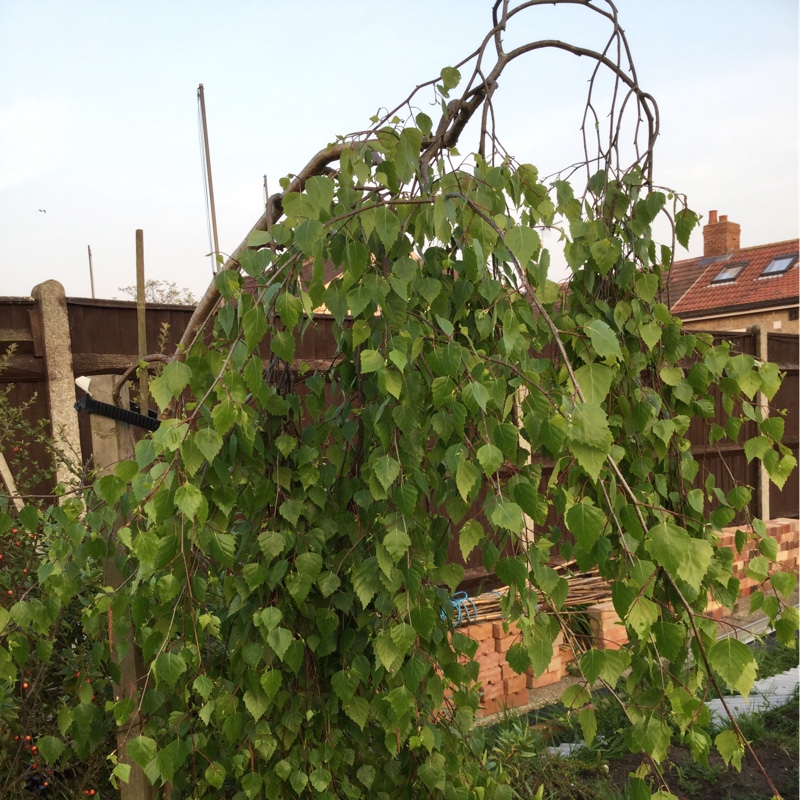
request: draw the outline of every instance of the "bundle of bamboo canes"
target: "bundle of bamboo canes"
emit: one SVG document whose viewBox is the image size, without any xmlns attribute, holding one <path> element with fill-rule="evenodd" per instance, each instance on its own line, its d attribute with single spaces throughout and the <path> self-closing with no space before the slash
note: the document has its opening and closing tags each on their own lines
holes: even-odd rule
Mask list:
<svg viewBox="0 0 800 800">
<path fill-rule="evenodd" d="M 572 568 L 576 566 L 574 560 L 554 567 L 559 574 L 568 581 L 568 593 L 563 609 L 572 609 L 584 607 L 610 599 L 611 595 L 610 587 L 597 570 L 586 572 L 573 572 Z M 501 601 L 508 593 L 510 587 L 505 586 L 471 597 L 462 591 L 451 598 L 455 611 L 454 625 L 463 625 L 481 621 L 495 620 L 503 617 L 500 605 Z M 547 598 L 540 592 L 539 601 L 540 605 L 547 606 Z"/>
</svg>

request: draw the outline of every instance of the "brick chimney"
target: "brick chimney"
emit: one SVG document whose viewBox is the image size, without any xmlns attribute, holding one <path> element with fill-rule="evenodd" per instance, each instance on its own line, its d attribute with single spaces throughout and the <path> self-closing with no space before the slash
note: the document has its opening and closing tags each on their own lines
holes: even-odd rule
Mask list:
<svg viewBox="0 0 800 800">
<path fill-rule="evenodd" d="M 708 224 L 703 228 L 704 242 L 704 257 L 718 256 L 732 253 L 740 249 L 740 225 L 729 221 L 726 215 L 721 215 L 718 220 L 716 210 L 710 210 Z"/>
</svg>

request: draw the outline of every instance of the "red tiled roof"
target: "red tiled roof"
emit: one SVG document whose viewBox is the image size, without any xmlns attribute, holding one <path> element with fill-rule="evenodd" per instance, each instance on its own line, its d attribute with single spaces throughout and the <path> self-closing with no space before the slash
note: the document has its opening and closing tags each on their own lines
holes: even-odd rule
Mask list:
<svg viewBox="0 0 800 800">
<path fill-rule="evenodd" d="M 708 312 L 734 310 L 738 307 L 751 308 L 760 306 L 771 307 L 783 301 L 789 303 L 798 301 L 798 266 L 797 262 L 785 273 L 779 275 L 760 277 L 767 265 L 776 257 L 798 254 L 798 238 L 787 241 L 740 249 L 733 253 L 712 258 L 702 257 L 674 263 L 668 277 L 672 312 L 677 315 L 696 315 L 700 312 Z M 727 264 L 733 265 L 743 263 L 747 264 L 734 281 L 712 285 L 713 280 Z"/>
</svg>

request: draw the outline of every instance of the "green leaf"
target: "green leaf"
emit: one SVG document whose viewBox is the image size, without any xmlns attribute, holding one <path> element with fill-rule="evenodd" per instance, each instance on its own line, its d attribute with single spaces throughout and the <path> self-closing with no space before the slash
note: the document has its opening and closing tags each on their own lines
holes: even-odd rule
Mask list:
<svg viewBox="0 0 800 800">
<path fill-rule="evenodd" d="M 179 487 L 175 494 L 175 503 L 178 508 L 184 515 L 190 519 L 198 518 L 203 521 L 207 518 L 208 512 L 207 501 L 199 488 L 193 484 L 186 483 Z"/>
<path fill-rule="evenodd" d="M 396 480 L 400 473 L 400 463 L 395 459 L 387 454 L 377 459 L 373 465 L 373 472 L 378 479 L 385 490 L 388 490 L 392 483 Z"/>
<path fill-rule="evenodd" d="M 198 430 L 194 437 L 194 441 L 195 445 L 209 463 L 212 462 L 219 452 L 222 445 L 222 439 L 214 428 L 206 427 Z"/>
<path fill-rule="evenodd" d="M 311 772 L 309 779 L 312 786 L 316 791 L 321 792 L 325 791 L 332 779 L 331 772 L 323 767 L 320 767 Z"/>
<path fill-rule="evenodd" d="M 581 710 L 578 714 L 578 721 L 580 725 L 586 745 L 590 746 L 595 737 L 597 730 L 597 721 L 594 709 L 588 707 Z"/>
<path fill-rule="evenodd" d="M 535 253 L 539 250 L 541 245 L 539 236 L 537 231 L 527 226 L 516 225 L 505 234 L 505 243 L 524 269 Z"/>
<path fill-rule="evenodd" d="M 468 502 L 470 492 L 480 478 L 480 471 L 471 461 L 463 460 L 458 465 L 456 473 L 456 483 L 458 491 L 464 502 Z"/>
<path fill-rule="evenodd" d="M 267 697 L 271 700 L 275 697 L 282 684 L 283 679 L 280 671 L 276 669 L 266 670 L 261 677 L 259 682 Z"/>
<path fill-rule="evenodd" d="M 294 358 L 295 348 L 296 345 L 294 336 L 290 333 L 286 331 L 279 331 L 272 336 L 270 343 L 271 351 L 279 358 L 286 362 L 291 364 Z"/>
<path fill-rule="evenodd" d="M 676 237 L 681 245 L 688 250 L 690 234 L 699 221 L 699 218 L 696 213 L 688 209 L 682 209 L 675 215 L 675 223 Z"/>
<path fill-rule="evenodd" d="M 410 625 L 406 623 L 398 623 L 392 627 L 390 632 L 391 638 L 398 650 L 401 656 L 405 656 L 416 640 L 417 634 L 414 628 Z"/>
<path fill-rule="evenodd" d="M 308 219 L 299 225 L 295 232 L 295 242 L 305 256 L 311 256 L 315 246 L 322 238 L 324 234 L 324 229 L 322 223 L 314 219 Z"/>
<path fill-rule="evenodd" d="M 477 452 L 477 457 L 485 474 L 490 477 L 495 473 L 504 461 L 503 454 L 501 450 L 493 444 L 488 443 L 481 446 Z"/>
<path fill-rule="evenodd" d="M 172 397 L 177 397 L 184 389 L 188 384 L 192 375 L 192 370 L 188 365 L 181 361 L 174 360 L 170 362 L 164 369 L 161 376 Z"/>
<path fill-rule="evenodd" d="M 411 540 L 407 533 L 399 527 L 396 527 L 388 532 L 384 538 L 382 543 L 393 560 L 396 565 L 404 556 L 411 545 Z"/>
<path fill-rule="evenodd" d="M 671 661 L 677 658 L 681 652 L 685 644 L 686 638 L 686 630 L 680 625 L 674 623 L 664 622 L 658 622 L 653 624 L 651 630 L 655 638 L 658 651 L 663 657 Z"/>
<path fill-rule="evenodd" d="M 224 782 L 226 775 L 224 767 L 218 762 L 214 761 L 209 764 L 204 773 L 205 778 L 210 785 L 217 789 L 221 788 Z"/>
<path fill-rule="evenodd" d="M 590 363 L 582 366 L 575 371 L 575 377 L 587 403 L 602 405 L 609 393 L 614 374 L 607 366 L 597 363 Z"/>
<path fill-rule="evenodd" d="M 713 668 L 722 678 L 730 689 L 734 690 L 746 697 L 748 696 L 756 677 L 756 664 L 752 652 L 748 646 L 732 637 L 728 637 L 714 644 L 708 651 L 709 662 Z"/>
<path fill-rule="evenodd" d="M 165 681 L 169 686 L 174 687 L 180 677 L 187 669 L 186 662 L 180 654 L 168 652 L 160 654 L 154 664 L 156 673 L 159 679 Z"/>
<path fill-rule="evenodd" d="M 653 715 L 634 726 L 633 735 L 639 746 L 657 762 L 661 761 L 666 757 L 670 742 L 670 733 L 668 725 Z"/>
<path fill-rule="evenodd" d="M 130 740 L 127 744 L 127 755 L 135 762 L 144 768 L 156 755 L 156 742 L 151 738 L 143 735 Z"/>
<path fill-rule="evenodd" d="M 682 382 L 684 378 L 684 371 L 679 367 L 663 367 L 659 373 L 662 381 L 667 385 L 672 386 L 676 386 Z"/>
<path fill-rule="evenodd" d="M 515 503 L 504 500 L 495 503 L 489 513 L 489 517 L 492 524 L 499 528 L 505 529 L 517 534 L 521 533 L 525 526 L 522 509 Z"/>
<path fill-rule="evenodd" d="M 306 773 L 300 770 L 296 770 L 291 774 L 290 783 L 293 789 L 297 795 L 301 795 L 303 792 L 308 782 L 308 777 Z"/>
<path fill-rule="evenodd" d="M 356 774 L 359 781 L 368 789 L 370 789 L 374 781 L 376 774 L 376 769 L 371 765 L 365 764 L 358 769 Z M 361 726 L 363 730 L 363 724 Z"/>
<path fill-rule="evenodd" d="M 606 522 L 606 515 L 598 508 L 590 503 L 586 498 L 574 505 L 567 511 L 565 519 L 568 530 L 573 534 L 584 549 L 590 550 L 605 528 Z"/>
<path fill-rule="evenodd" d="M 361 352 L 360 359 L 361 372 L 366 374 L 376 371 L 384 366 L 384 359 L 378 350 L 365 349 Z"/>
<path fill-rule="evenodd" d="M 698 592 L 702 581 L 708 571 L 713 553 L 713 547 L 707 541 L 691 538 L 687 532 L 671 522 L 664 522 L 653 527 L 647 534 L 647 550 L 657 563 L 673 575 L 684 580 Z"/>
<path fill-rule="evenodd" d="M 482 541 L 485 535 L 483 528 L 479 522 L 474 519 L 469 519 L 462 527 L 459 534 L 459 545 L 463 560 L 467 561 L 471 553 Z"/>
<path fill-rule="evenodd" d="M 297 324 L 302 311 L 302 303 L 300 299 L 287 291 L 278 294 L 275 303 L 275 309 L 280 317 L 282 323 L 288 331 L 292 331 Z"/>
<path fill-rule="evenodd" d="M 458 86 L 461 78 L 461 75 L 458 69 L 451 67 L 446 67 L 441 70 L 440 75 L 444 88 L 448 91 Z"/>
<path fill-rule="evenodd" d="M 354 696 L 348 703 L 343 704 L 343 708 L 348 717 L 351 719 L 363 730 L 369 717 L 370 706 L 368 701 L 364 698 L 359 696 Z"/>
<path fill-rule="evenodd" d="M 652 350 L 658 343 L 661 339 L 662 333 L 661 327 L 655 322 L 647 322 L 639 326 L 639 334 L 649 350 Z"/>
<path fill-rule="evenodd" d="M 335 184 L 331 179 L 325 176 L 314 176 L 307 181 L 305 185 L 305 191 L 308 197 L 320 211 L 328 212 L 334 197 L 335 189 Z"/>
<path fill-rule="evenodd" d="M 622 354 L 618 339 L 608 324 L 598 319 L 594 319 L 590 324 L 586 326 L 586 330 L 592 342 L 592 346 L 599 356 L 603 358 L 613 358 L 622 361 Z"/>
<path fill-rule="evenodd" d="M 649 632 L 651 627 L 659 618 L 659 610 L 655 603 L 645 597 L 640 595 L 631 603 L 625 620 L 627 625 L 631 627 L 641 639 L 645 638 Z"/>
<path fill-rule="evenodd" d="M 606 275 L 616 265 L 620 255 L 620 249 L 617 241 L 606 239 L 602 239 L 592 244 L 590 250 L 601 275 Z"/>
<path fill-rule="evenodd" d="M 591 702 L 591 696 L 588 690 L 581 684 L 574 684 L 566 689 L 561 696 L 560 701 L 567 709 L 574 709 L 582 707 Z"/>
<path fill-rule="evenodd" d="M 269 698 L 264 694 L 260 692 L 254 692 L 247 690 L 243 697 L 244 704 L 250 714 L 256 722 L 265 714 L 270 704 Z"/>
<path fill-rule="evenodd" d="M 294 639 L 290 631 L 282 627 L 277 627 L 271 631 L 267 637 L 267 642 L 282 661 Z"/>
<path fill-rule="evenodd" d="M 373 647 L 379 663 L 389 672 L 394 672 L 401 665 L 402 659 L 402 654 L 395 644 L 391 636 L 391 632 L 387 630 L 378 635 L 373 642 Z"/>
<path fill-rule="evenodd" d="M 502 452 L 505 457 L 512 461 L 516 461 L 518 451 L 520 431 L 516 426 L 509 423 L 498 423 L 491 431 L 491 440 Z"/>
<path fill-rule="evenodd" d="M 418 775 L 429 791 L 438 790 L 444 792 L 446 783 L 446 775 L 444 769 L 438 764 L 427 762 L 421 765 L 418 770 Z"/>
<path fill-rule="evenodd" d="M 396 214 L 387 206 L 382 206 L 375 210 L 375 227 L 382 242 L 387 251 L 390 250 L 400 234 L 400 223 Z"/>
<path fill-rule="evenodd" d="M 520 642 L 512 644 L 506 653 L 506 659 L 510 667 L 518 674 L 524 673 L 531 665 L 531 657 L 526 647 Z"/>
<path fill-rule="evenodd" d="M 741 773 L 741 766 L 744 753 L 744 745 L 735 731 L 731 729 L 727 729 L 718 734 L 715 739 L 715 745 L 722 758 L 727 766 L 733 765 Z"/>
<path fill-rule="evenodd" d="M 788 599 L 791 597 L 797 584 L 797 576 L 789 572 L 777 572 L 770 576 L 770 582 L 776 591 Z"/>
<path fill-rule="evenodd" d="M 66 748 L 64 742 L 59 738 L 51 736 L 42 736 L 35 741 L 41 755 L 48 764 L 54 764 L 60 757 Z"/>
<path fill-rule="evenodd" d="M 267 330 L 267 323 L 263 308 L 256 306 L 247 310 L 242 317 L 242 326 L 247 347 L 251 350 L 255 349 L 259 344 L 263 338 Z"/>
<path fill-rule="evenodd" d="M 594 481 L 598 480 L 600 472 L 604 466 L 608 453 L 604 450 L 590 445 L 586 445 L 575 442 L 571 442 L 570 448 L 581 466 Z"/>
</svg>

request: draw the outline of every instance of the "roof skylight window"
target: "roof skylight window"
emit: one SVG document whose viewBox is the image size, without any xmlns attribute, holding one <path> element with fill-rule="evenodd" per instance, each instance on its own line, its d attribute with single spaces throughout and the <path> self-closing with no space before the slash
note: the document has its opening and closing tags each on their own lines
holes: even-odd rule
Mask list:
<svg viewBox="0 0 800 800">
<path fill-rule="evenodd" d="M 798 254 L 793 254 L 775 257 L 763 271 L 759 277 L 779 275 L 786 273 L 796 262 L 798 258 Z"/>
<path fill-rule="evenodd" d="M 715 276 L 711 282 L 712 285 L 734 282 L 748 264 L 748 262 L 740 262 L 732 264 L 728 264 Z"/>
</svg>

